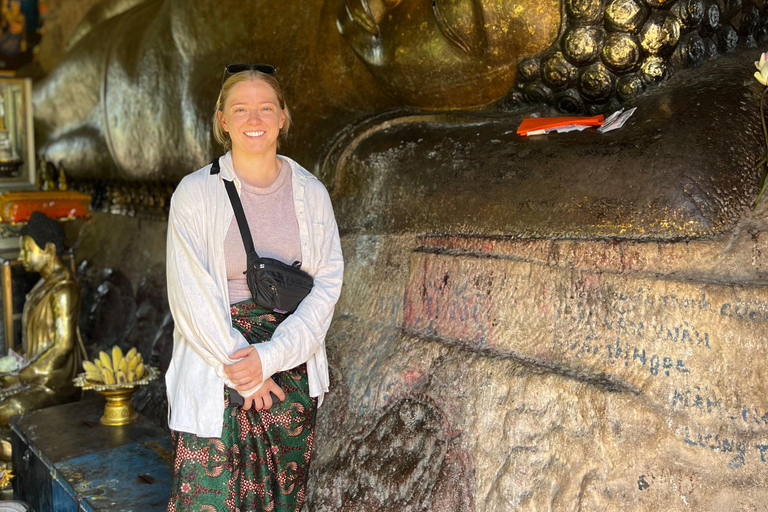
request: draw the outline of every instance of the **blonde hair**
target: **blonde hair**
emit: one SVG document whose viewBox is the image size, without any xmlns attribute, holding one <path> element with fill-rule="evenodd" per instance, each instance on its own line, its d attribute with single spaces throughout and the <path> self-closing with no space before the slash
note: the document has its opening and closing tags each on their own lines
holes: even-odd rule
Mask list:
<svg viewBox="0 0 768 512">
<path fill-rule="evenodd" d="M 284 94 L 280 85 L 275 76 L 253 70 L 249 70 L 234 74 L 228 77 L 222 86 L 216 104 L 216 108 L 213 115 L 213 134 L 215 139 L 224 149 L 228 151 L 232 149 L 232 142 L 229 133 L 224 130 L 221 124 L 219 111 L 223 113 L 226 102 L 234 86 L 241 82 L 250 81 L 262 81 L 271 87 L 274 91 L 277 97 L 280 109 L 284 111 L 285 115 L 285 120 L 280 132 L 277 143 L 279 148 L 280 139 L 284 139 L 287 135 L 291 122 L 291 117 L 290 112 L 286 104 Z"/>
</svg>

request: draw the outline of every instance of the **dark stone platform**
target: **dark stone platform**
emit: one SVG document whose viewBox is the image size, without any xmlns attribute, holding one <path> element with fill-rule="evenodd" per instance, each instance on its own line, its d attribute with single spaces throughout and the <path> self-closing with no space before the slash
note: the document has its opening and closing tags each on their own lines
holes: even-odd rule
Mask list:
<svg viewBox="0 0 768 512">
<path fill-rule="evenodd" d="M 169 433 L 142 416 L 129 425 L 109 427 L 98 423 L 105 407 L 103 399 L 94 399 L 35 411 L 11 420 L 13 455 L 13 466 L 16 477 L 13 481 L 14 498 L 30 503 L 36 512 L 124 511 L 139 510 L 143 512 L 164 511 L 167 506 L 170 490 L 172 456 Z"/>
</svg>

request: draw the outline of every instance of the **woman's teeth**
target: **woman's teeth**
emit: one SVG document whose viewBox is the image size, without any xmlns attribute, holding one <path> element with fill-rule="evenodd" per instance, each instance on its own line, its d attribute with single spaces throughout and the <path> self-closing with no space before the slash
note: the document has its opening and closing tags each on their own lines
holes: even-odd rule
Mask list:
<svg viewBox="0 0 768 512">
<path fill-rule="evenodd" d="M 265 131 L 248 131 L 250 132 L 245 132 L 246 135 L 250 137 L 257 137 L 262 135 L 265 134 Z"/>
</svg>

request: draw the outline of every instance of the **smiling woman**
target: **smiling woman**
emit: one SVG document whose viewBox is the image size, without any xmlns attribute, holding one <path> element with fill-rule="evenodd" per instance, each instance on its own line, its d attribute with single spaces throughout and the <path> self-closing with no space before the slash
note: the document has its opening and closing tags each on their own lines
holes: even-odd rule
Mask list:
<svg viewBox="0 0 768 512">
<path fill-rule="evenodd" d="M 329 384 L 324 340 L 342 284 L 343 266 L 339 237 L 328 194 L 320 181 L 289 158 L 277 155 L 278 140 L 291 125 L 285 97 L 270 65 L 232 65 L 228 67 L 212 120 L 215 139 L 229 152 L 213 163 L 184 178 L 174 194 L 170 210 L 167 252 L 169 302 L 175 323 L 173 358 L 166 377 L 170 409 L 170 426 L 174 433 L 175 467 L 169 510 L 233 509 L 248 510 L 299 510 L 304 502 L 316 411 Z M 301 268 L 314 278 L 314 286 L 293 313 L 264 307 L 254 301 L 244 275 L 249 260 L 228 193 L 237 195 L 258 255 Z"/>
</svg>

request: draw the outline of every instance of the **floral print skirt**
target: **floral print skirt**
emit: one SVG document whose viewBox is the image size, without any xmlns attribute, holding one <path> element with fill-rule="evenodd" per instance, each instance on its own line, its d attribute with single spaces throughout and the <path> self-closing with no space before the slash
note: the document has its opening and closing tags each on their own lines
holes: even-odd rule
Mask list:
<svg viewBox="0 0 768 512">
<path fill-rule="evenodd" d="M 240 407 L 229 404 L 229 390 L 225 388 L 225 407 L 222 438 L 203 438 L 190 433 L 172 432 L 174 451 L 174 473 L 168 510 L 175 512 L 255 512 L 260 511 L 299 512 L 304 503 L 316 412 L 316 399 L 310 397 L 305 363 L 291 370 L 275 374 L 272 378 L 286 394 L 284 402 L 277 402 L 267 411 L 244 410 Z M 233 324 L 251 344 L 269 340 L 273 332 L 287 316 L 265 310 L 251 299 L 231 305 Z"/>
</svg>

